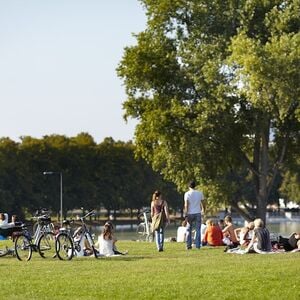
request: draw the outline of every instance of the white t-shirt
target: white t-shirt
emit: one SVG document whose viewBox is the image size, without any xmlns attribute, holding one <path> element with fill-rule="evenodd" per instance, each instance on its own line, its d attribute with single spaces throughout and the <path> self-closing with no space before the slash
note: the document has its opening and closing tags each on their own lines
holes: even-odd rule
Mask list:
<svg viewBox="0 0 300 300">
<path fill-rule="evenodd" d="M 99 249 L 100 255 L 109 256 L 114 255 L 113 246 L 113 240 L 108 240 L 104 239 L 102 234 L 98 237 Z"/>
<path fill-rule="evenodd" d="M 201 236 L 204 236 L 205 234 L 205 230 L 206 232 L 207 225 L 202 223 L 201 226 Z"/>
<path fill-rule="evenodd" d="M 8 226 L 8 214 L 6 213 L 4 213 L 4 217 L 5 219 L 0 221 L 0 227 L 4 229 L 11 227 L 12 226 Z"/>
<path fill-rule="evenodd" d="M 177 237 L 176 241 L 179 242 L 184 242 L 186 241 L 187 231 L 187 227 L 183 226 L 179 226 L 181 227 L 178 227 L 177 232 Z"/>
<path fill-rule="evenodd" d="M 204 198 L 203 193 L 200 191 L 192 189 L 191 189 L 185 193 L 184 196 L 184 201 L 187 201 L 188 203 L 188 210 L 187 214 L 196 214 L 201 213 L 201 208 L 200 204 L 201 202 Z"/>
</svg>

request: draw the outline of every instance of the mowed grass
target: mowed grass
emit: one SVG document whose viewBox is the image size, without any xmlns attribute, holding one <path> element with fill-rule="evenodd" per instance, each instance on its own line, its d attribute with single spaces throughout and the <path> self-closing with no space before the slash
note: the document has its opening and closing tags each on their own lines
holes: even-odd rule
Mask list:
<svg viewBox="0 0 300 300">
<path fill-rule="evenodd" d="M 30 262 L 20 262 L 14 257 L 9 256 L 0 258 L 0 291 L 1 299 L 163 299 L 300 299 L 300 253 L 286 253 L 266 255 L 250 254 L 245 255 L 229 254 L 223 252 L 224 247 L 213 248 L 203 247 L 200 251 L 195 249 L 186 251 L 183 243 L 165 243 L 165 252 L 156 252 L 154 243 L 126 241 L 119 241 L 117 247 L 121 250 L 129 249 L 129 254 L 125 256 L 95 259 L 90 257 L 76 258 L 70 261 L 60 261 L 56 259 L 43 259 L 35 252 Z"/>
</svg>

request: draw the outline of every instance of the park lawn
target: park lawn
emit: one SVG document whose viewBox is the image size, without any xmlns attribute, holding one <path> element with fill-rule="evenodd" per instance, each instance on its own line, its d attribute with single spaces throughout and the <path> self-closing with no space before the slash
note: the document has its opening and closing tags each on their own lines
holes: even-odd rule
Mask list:
<svg viewBox="0 0 300 300">
<path fill-rule="evenodd" d="M 300 253 L 286 253 L 265 255 L 251 254 L 240 255 L 236 254 L 228 254 L 223 252 L 224 247 L 212 248 L 205 247 L 200 250 L 193 249 L 186 251 L 183 243 L 165 243 L 165 252 L 156 252 L 154 243 L 127 241 L 118 241 L 119 250 L 129 249 L 129 254 L 125 256 L 95 259 L 91 257 L 75 258 L 70 261 L 60 261 L 56 259 L 43 259 L 35 252 L 30 262 L 21 262 L 10 256 L 0 258 L 0 270 L 1 274 L 0 289 L 1 299 L 135 299 L 287 299 L 300 299 Z"/>
</svg>

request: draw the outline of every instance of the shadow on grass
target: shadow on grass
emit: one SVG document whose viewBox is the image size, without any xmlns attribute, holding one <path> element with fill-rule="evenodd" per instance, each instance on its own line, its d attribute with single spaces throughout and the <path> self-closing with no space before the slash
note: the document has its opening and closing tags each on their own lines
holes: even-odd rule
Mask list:
<svg viewBox="0 0 300 300">
<path fill-rule="evenodd" d="M 117 260 L 118 261 L 136 261 L 149 259 L 153 259 L 156 257 L 152 256 L 138 256 L 140 255 L 133 256 L 129 256 L 125 255 L 127 256 L 112 256 L 102 257 L 98 257 L 98 260 L 105 261 Z"/>
</svg>

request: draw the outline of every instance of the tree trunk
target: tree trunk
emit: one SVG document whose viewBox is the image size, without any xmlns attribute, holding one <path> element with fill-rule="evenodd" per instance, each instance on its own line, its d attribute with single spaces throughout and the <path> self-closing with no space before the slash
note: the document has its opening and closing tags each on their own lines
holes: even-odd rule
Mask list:
<svg viewBox="0 0 300 300">
<path fill-rule="evenodd" d="M 259 183 L 257 199 L 257 217 L 261 218 L 265 224 L 266 218 L 266 210 L 268 199 L 268 182 L 269 162 L 269 158 L 268 154 L 269 146 L 269 120 L 265 119 L 262 125 L 261 132 L 261 145 L 260 150 L 259 179 L 258 183 Z"/>
</svg>

